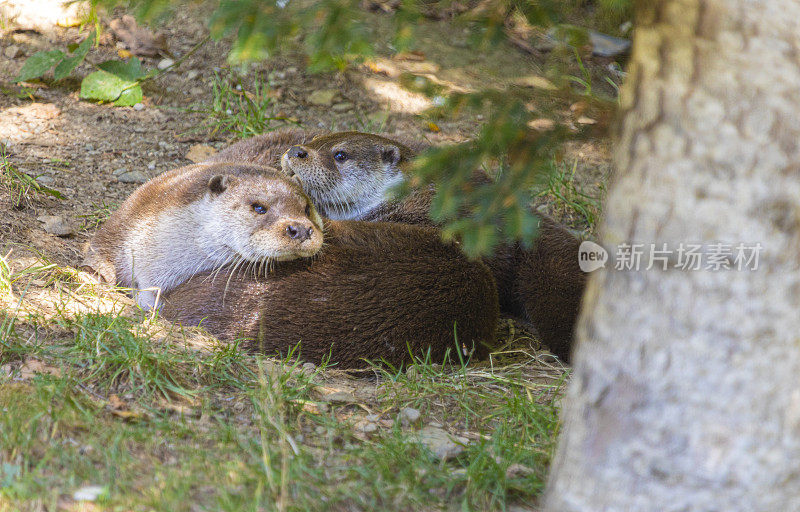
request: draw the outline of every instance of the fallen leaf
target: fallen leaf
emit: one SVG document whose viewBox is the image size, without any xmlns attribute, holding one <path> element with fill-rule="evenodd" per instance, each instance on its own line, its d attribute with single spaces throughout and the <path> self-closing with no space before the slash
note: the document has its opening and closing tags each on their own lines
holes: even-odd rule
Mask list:
<svg viewBox="0 0 800 512">
<path fill-rule="evenodd" d="M 441 130 L 439 126 L 436 123 L 432 122 L 427 122 L 426 127 L 429 131 L 436 133 L 440 132 Z"/>
<path fill-rule="evenodd" d="M 133 56 L 133 55 L 129 50 L 123 49 L 119 49 L 118 48 L 117 53 L 120 58 L 127 59 Z"/>
<path fill-rule="evenodd" d="M 110 394 L 108 401 L 108 405 L 113 409 L 117 409 L 124 410 L 128 409 L 127 403 L 122 400 L 117 394 Z"/>
<path fill-rule="evenodd" d="M 577 123 L 582 124 L 596 124 L 597 120 L 584 116 L 582 116 L 577 119 Z"/>
<path fill-rule="evenodd" d="M 393 59 L 400 60 L 415 61 L 419 62 L 425 60 L 425 53 L 420 51 L 411 51 L 407 52 L 401 52 L 395 55 Z"/>
<path fill-rule="evenodd" d="M 535 119 L 528 122 L 527 125 L 531 129 L 539 131 L 547 131 L 551 130 L 555 127 L 555 123 L 553 120 L 545 118 L 538 118 L 540 119 Z"/>
<path fill-rule="evenodd" d="M 217 150 L 209 145 L 201 144 L 196 144 L 191 147 L 185 156 L 185 158 L 195 163 L 197 163 L 205 160 L 217 152 Z"/>
<path fill-rule="evenodd" d="M 548 90 L 557 90 L 557 88 L 552 82 L 545 78 L 537 75 L 527 75 L 529 76 L 520 77 L 513 80 L 512 83 L 519 86 L 528 87 L 538 88 Z"/>
</svg>

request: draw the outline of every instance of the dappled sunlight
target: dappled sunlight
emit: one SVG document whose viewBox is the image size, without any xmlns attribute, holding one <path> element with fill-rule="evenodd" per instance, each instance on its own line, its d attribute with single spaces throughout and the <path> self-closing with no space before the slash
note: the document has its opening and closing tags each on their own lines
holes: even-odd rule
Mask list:
<svg viewBox="0 0 800 512">
<path fill-rule="evenodd" d="M 380 79 L 371 77 L 366 77 L 363 81 L 365 88 L 372 93 L 378 96 L 381 104 L 386 104 L 388 110 L 395 112 L 411 114 L 418 114 L 432 107 L 434 105 L 425 95 L 409 91 L 393 81 Z"/>
<path fill-rule="evenodd" d="M 57 106 L 51 103 L 41 103 L 35 102 L 24 105 L 9 107 L 0 111 L 0 140 L 12 144 L 19 144 L 35 138 L 37 142 L 55 142 L 57 134 L 51 131 L 56 128 L 56 119 L 62 111 Z"/>
<path fill-rule="evenodd" d="M 119 314 L 131 309 L 133 304 L 132 300 L 118 292 L 116 288 L 96 282 L 86 273 L 67 267 L 61 267 L 35 257 L 27 256 L 16 256 L 11 252 L 3 258 L 9 267 L 8 280 L 12 283 L 11 290 L 0 290 L 0 308 L 7 315 L 16 320 L 28 322 L 47 321 L 72 318 L 82 314 L 94 313 L 105 314 L 110 313 Z"/>
<path fill-rule="evenodd" d="M 87 18 L 89 10 L 89 2 L 61 0 L 0 0 L 0 18 L 7 23 L 12 23 L 16 26 L 24 29 L 45 31 L 50 30 L 56 26 L 72 26 Z"/>
</svg>

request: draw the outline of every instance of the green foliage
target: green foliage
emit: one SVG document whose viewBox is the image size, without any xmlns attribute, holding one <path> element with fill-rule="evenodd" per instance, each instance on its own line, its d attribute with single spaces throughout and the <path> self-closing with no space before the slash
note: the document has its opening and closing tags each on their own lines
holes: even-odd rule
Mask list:
<svg viewBox="0 0 800 512">
<path fill-rule="evenodd" d="M 73 49 L 70 56 L 59 50 L 43 51 L 39 51 L 27 59 L 15 80 L 17 82 L 27 81 L 42 76 L 54 66 L 53 77 L 56 80 L 61 80 L 70 74 L 85 58 L 95 40 L 96 32 L 92 32 L 80 45 Z"/>
<path fill-rule="evenodd" d="M 64 58 L 64 53 L 59 50 L 54 50 L 50 51 L 39 51 L 27 59 L 15 80 L 18 82 L 25 81 L 42 76 L 45 73 L 58 62 Z"/>
<path fill-rule="evenodd" d="M 141 62 L 134 57 L 127 62 L 113 60 L 104 62 L 99 65 L 100 70 L 92 73 L 85 77 L 81 85 L 80 98 L 85 99 L 112 102 L 117 106 L 131 106 L 142 101 L 143 97 L 140 81 L 145 75 L 141 68 Z"/>
<path fill-rule="evenodd" d="M 538 221 L 529 208 L 530 198 L 528 191 L 552 154 L 556 145 L 564 136 L 564 128 L 557 128 L 541 133 L 519 127 L 525 127 L 531 116 L 522 101 L 500 93 L 489 92 L 451 97 L 450 108 L 476 107 L 490 103 L 494 114 L 483 126 L 478 136 L 472 141 L 459 145 L 434 148 L 425 153 L 415 161 L 413 186 L 436 184 L 437 190 L 431 208 L 432 219 L 445 225 L 445 236 L 462 238 L 464 251 L 471 255 L 485 254 L 500 241 L 518 239 L 528 243 L 536 237 Z M 497 167 L 496 162 L 501 162 L 500 170 L 495 179 L 477 187 L 469 180 L 476 170 Z"/>
</svg>

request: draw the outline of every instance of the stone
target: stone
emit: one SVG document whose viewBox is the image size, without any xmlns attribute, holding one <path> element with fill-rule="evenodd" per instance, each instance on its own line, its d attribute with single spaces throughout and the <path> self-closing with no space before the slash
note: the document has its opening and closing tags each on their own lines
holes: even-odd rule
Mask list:
<svg viewBox="0 0 800 512">
<path fill-rule="evenodd" d="M 618 38 L 590 30 L 589 35 L 590 42 L 592 45 L 592 51 L 594 55 L 605 57 L 615 57 L 629 52 L 631 47 L 631 41 L 627 39 Z"/>
<path fill-rule="evenodd" d="M 163 71 L 164 70 L 168 68 L 174 64 L 173 60 L 169 58 L 165 58 L 158 62 L 157 67 L 158 69 Z"/>
<path fill-rule="evenodd" d="M 53 185 L 54 181 L 55 181 L 53 177 L 45 175 L 41 175 L 36 177 L 36 181 L 41 184 L 47 186 Z"/>
<path fill-rule="evenodd" d="M 344 103 L 338 103 L 331 106 L 332 110 L 339 112 L 343 112 L 348 111 L 353 109 L 354 105 L 352 103 L 346 102 L 342 102 Z"/>
<path fill-rule="evenodd" d="M 73 500 L 78 501 L 93 501 L 97 500 L 100 496 L 106 493 L 106 489 L 101 486 L 86 486 L 79 489 L 73 493 Z"/>
<path fill-rule="evenodd" d="M 364 421 L 362 420 L 355 425 L 355 430 L 359 432 L 368 433 L 374 432 L 379 428 L 374 422 Z"/>
<path fill-rule="evenodd" d="M 145 106 L 141 103 L 137 103 L 133 105 L 133 109 L 137 111 L 139 111 L 144 110 Z"/>
<path fill-rule="evenodd" d="M 16 58 L 16 57 L 21 55 L 21 50 L 19 46 L 15 45 L 12 45 L 5 48 L 3 53 L 7 58 L 12 59 Z"/>
<path fill-rule="evenodd" d="M 401 409 L 399 413 L 399 417 L 402 424 L 405 426 L 415 423 L 420 419 L 421 415 L 420 411 L 414 408 L 406 407 Z"/>
<path fill-rule="evenodd" d="M 186 77 L 189 80 L 193 80 L 199 76 L 200 72 L 197 70 L 191 70 L 187 72 Z"/>
<path fill-rule="evenodd" d="M 424 445 L 440 460 L 445 461 L 458 455 L 463 452 L 464 446 L 469 440 L 451 435 L 441 428 L 428 425 L 417 432 L 416 437 L 419 443 Z"/>
<path fill-rule="evenodd" d="M 46 215 L 37 217 L 37 219 L 44 224 L 44 229 L 47 233 L 62 237 L 66 237 L 74 234 L 74 229 L 62 216 Z"/>
<path fill-rule="evenodd" d="M 315 105 L 324 106 L 328 106 L 332 104 L 334 99 L 339 91 L 335 89 L 323 89 L 312 92 L 308 97 L 308 102 Z"/>
<path fill-rule="evenodd" d="M 142 172 L 137 170 L 128 171 L 118 174 L 117 177 L 118 181 L 122 183 L 136 183 L 140 184 L 148 181 L 149 177 Z"/>
</svg>

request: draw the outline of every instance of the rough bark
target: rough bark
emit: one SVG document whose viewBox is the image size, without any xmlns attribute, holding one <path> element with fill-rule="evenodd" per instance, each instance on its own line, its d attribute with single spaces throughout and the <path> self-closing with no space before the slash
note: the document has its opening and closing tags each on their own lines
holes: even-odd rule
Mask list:
<svg viewBox="0 0 800 512">
<path fill-rule="evenodd" d="M 614 270 L 613 265 L 591 275 L 579 324 L 573 376 L 565 403 L 563 429 L 544 504 L 547 511 L 777 511 L 800 510 L 800 3 L 793 0 L 665 0 L 639 3 L 629 78 L 622 95 L 622 116 L 616 160 L 618 172 L 607 199 L 606 218 L 599 237 L 612 255 L 620 243 L 667 243 L 671 249 L 688 242 L 762 243 L 763 248 L 756 271 Z"/>
</svg>

